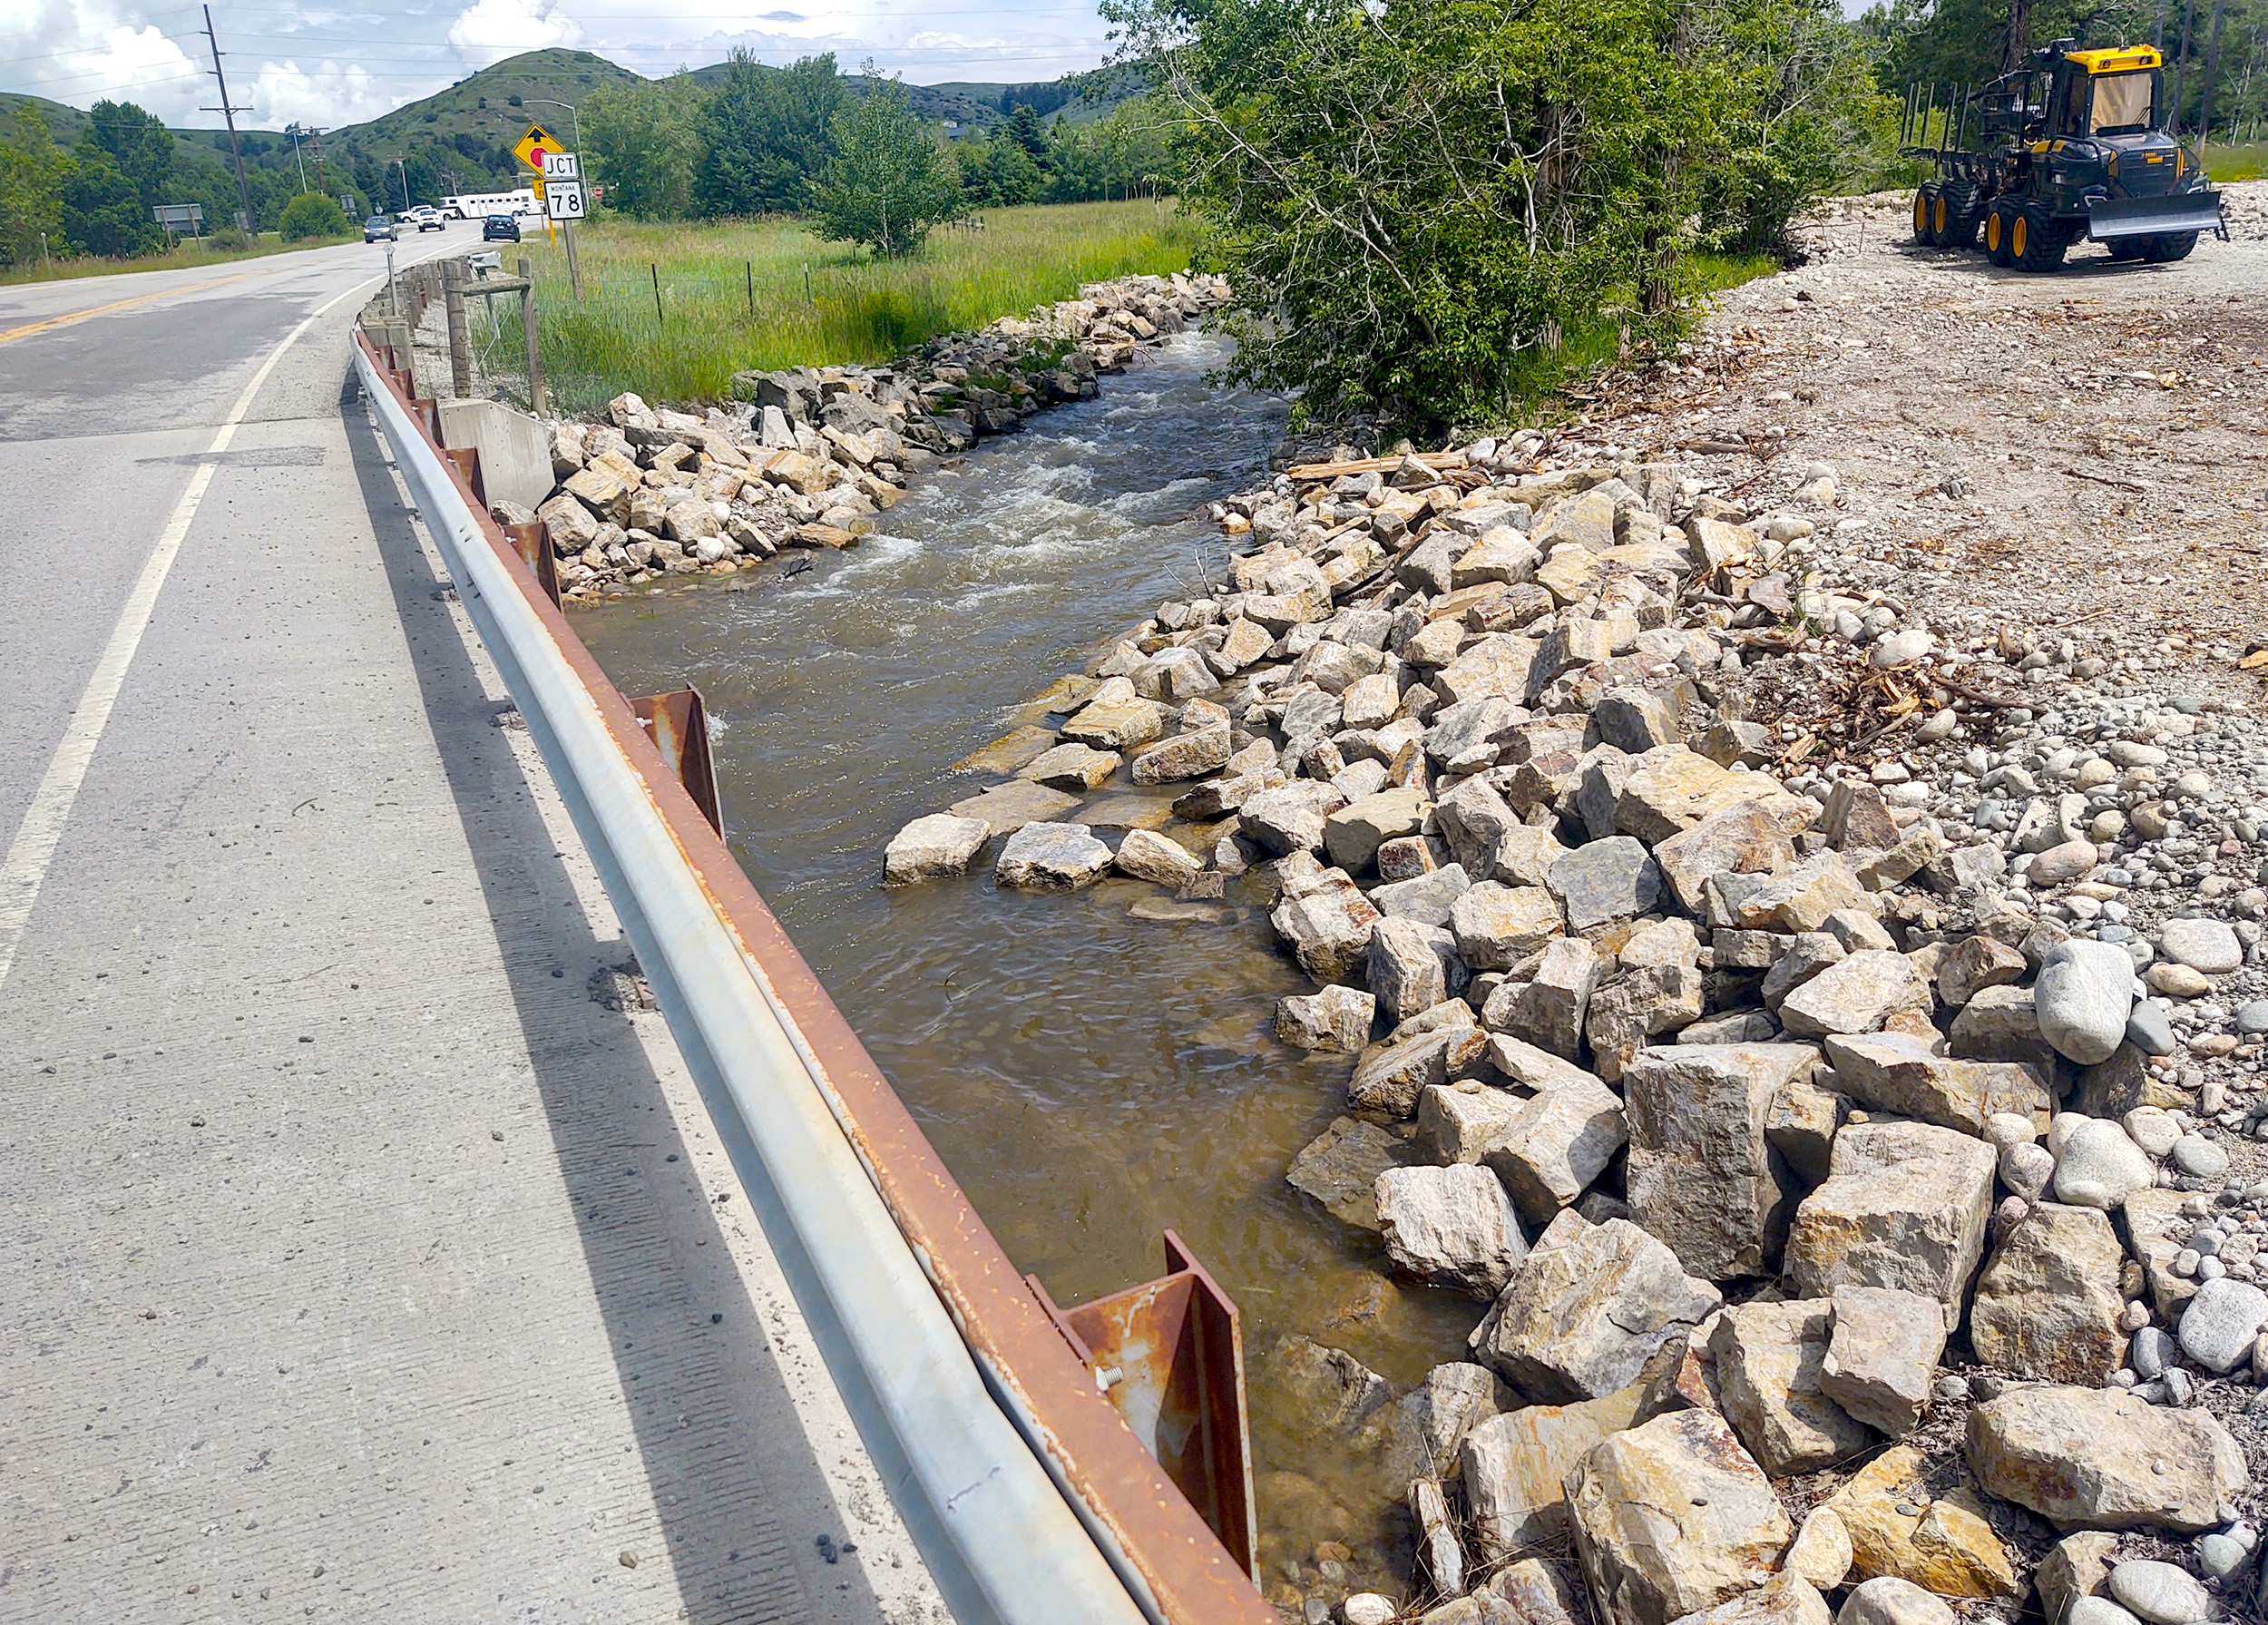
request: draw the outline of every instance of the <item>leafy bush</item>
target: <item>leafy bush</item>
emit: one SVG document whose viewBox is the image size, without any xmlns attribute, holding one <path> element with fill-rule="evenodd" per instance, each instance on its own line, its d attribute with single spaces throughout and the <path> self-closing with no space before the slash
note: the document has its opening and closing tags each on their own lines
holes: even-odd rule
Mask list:
<svg viewBox="0 0 2268 1625">
<path fill-rule="evenodd" d="M 865 244 L 881 258 L 904 258 L 918 250 L 933 225 L 955 217 L 963 206 L 951 160 L 939 149 L 914 112 L 902 83 L 875 74 L 871 62 L 865 68 L 871 85 L 865 96 L 836 116 L 833 126 L 836 152 L 814 191 L 815 230 L 823 239 Z"/>
<path fill-rule="evenodd" d="M 348 236 L 352 228 L 337 201 L 325 194 L 304 191 L 297 195 L 284 207 L 279 226 L 282 238 L 288 241 Z"/>
<path fill-rule="evenodd" d="M 1306 416 L 1371 413 L 1422 433 L 1503 416 L 1534 387 L 1570 333 L 1605 328 L 1622 345 L 1672 335 L 1685 298 L 1679 259 L 1693 250 L 1774 242 L 1789 215 L 1832 179 L 1850 132 L 1862 132 L 1876 102 L 1858 37 L 1827 0 L 1378 0 L 1352 8 L 1324 0 L 1105 0 L 1104 12 L 1180 113 L 1181 197 L 1217 229 L 1212 258 L 1237 290 L 1235 376 L 1268 387 L 1302 389 Z"/>
<path fill-rule="evenodd" d="M 62 183 L 61 215 L 65 240 L 77 252 L 118 259 L 156 250 L 164 240 L 151 214 L 146 211 L 132 181 L 106 158 L 97 155 L 82 155 L 73 172 Z"/>
</svg>

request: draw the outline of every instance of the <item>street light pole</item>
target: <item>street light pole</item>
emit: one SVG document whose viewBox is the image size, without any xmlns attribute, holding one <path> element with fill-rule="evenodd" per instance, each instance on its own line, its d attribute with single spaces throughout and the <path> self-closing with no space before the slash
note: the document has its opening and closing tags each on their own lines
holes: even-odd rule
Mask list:
<svg viewBox="0 0 2268 1625">
<path fill-rule="evenodd" d="M 295 160 L 298 169 L 300 193 L 304 194 L 307 190 L 304 170 L 304 160 L 300 154 L 301 126 L 295 121 L 284 132 L 292 139 Z"/>
<path fill-rule="evenodd" d="M 523 98 L 523 103 L 560 106 L 570 113 L 571 122 L 571 140 L 578 152 L 580 151 L 579 117 L 576 107 L 572 104 L 547 98 Z"/>
<path fill-rule="evenodd" d="M 397 168 L 401 183 L 405 212 L 411 207 L 406 181 L 406 161 L 399 156 L 391 161 Z"/>
</svg>

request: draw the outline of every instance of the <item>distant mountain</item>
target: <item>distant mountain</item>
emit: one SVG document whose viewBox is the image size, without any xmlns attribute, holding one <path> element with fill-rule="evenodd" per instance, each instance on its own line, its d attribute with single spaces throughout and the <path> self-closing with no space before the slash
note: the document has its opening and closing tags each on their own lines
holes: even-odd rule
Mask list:
<svg viewBox="0 0 2268 1625">
<path fill-rule="evenodd" d="M 405 207 L 404 199 L 425 203 L 450 192 L 496 190 L 521 184 L 524 174 L 510 153 L 530 125 L 540 123 L 562 141 L 575 139 L 573 114 L 548 103 L 579 103 L 594 89 L 640 83 L 642 77 L 591 52 L 550 48 L 507 58 L 429 96 L 362 123 L 325 130 L 295 147 L 289 135 L 272 130 L 243 130 L 239 134 L 257 210 L 268 218 L 298 186 L 303 171 L 308 187 L 356 195 L 359 206 Z M 1079 124 L 1101 116 L 1141 89 L 1131 74 L 1119 74 L 1095 98 L 1082 96 L 1074 80 L 1022 84 L 965 83 L 905 86 L 915 113 L 936 124 L 981 132 L 1000 125 L 1017 103 L 1026 102 L 1051 122 L 1059 115 Z M 208 217 L 221 222 L 233 212 L 234 181 L 226 130 L 175 130 L 181 196 L 209 198 Z M 57 143 L 70 147 L 88 122 L 86 112 L 34 96 L 0 93 L 0 141 L 11 140 L 21 108 L 37 107 Z M 723 80 L 727 64 L 692 70 L 689 77 L 706 89 Z M 872 82 L 855 73 L 846 77 L 855 93 L 863 93 Z"/>
</svg>

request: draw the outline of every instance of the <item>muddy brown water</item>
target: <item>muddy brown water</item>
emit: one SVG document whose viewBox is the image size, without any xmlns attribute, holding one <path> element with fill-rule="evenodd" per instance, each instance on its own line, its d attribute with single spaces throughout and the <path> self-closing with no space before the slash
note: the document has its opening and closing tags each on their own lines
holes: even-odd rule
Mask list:
<svg viewBox="0 0 2268 1625">
<path fill-rule="evenodd" d="M 1286 416 L 1282 400 L 1207 383 L 1227 354 L 1220 340 L 1190 333 L 1146 354 L 1093 400 L 1055 409 L 925 478 L 861 546 L 789 578 L 780 569 L 648 590 L 577 617 L 582 635 L 625 692 L 696 684 L 716 717 L 715 758 L 732 848 L 1012 1258 L 1070 1306 L 1158 1275 L 1163 1229 L 1179 1232 L 1238 1303 L 1244 1318 L 1266 1557 L 1272 1584 L 1326 1539 L 1355 1547 L 1357 1572 L 1408 1571 L 1404 1522 L 1373 1463 L 1324 1434 L 1271 1377 L 1270 1345 L 1294 1332 L 1346 1349 L 1399 1385 L 1457 1353 L 1482 1306 L 1385 1279 L 1377 1238 L 1339 1223 L 1284 1183 L 1287 1161 L 1343 1109 L 1346 1057 L 1307 1057 L 1273 1039 L 1274 1001 L 1311 986 L 1277 946 L 1257 900 L 1232 896 L 1202 920 L 1148 920 L 1129 912 L 1160 888 L 1116 879 L 1067 898 L 1001 891 L 989 882 L 990 848 L 969 880 L 883 891 L 882 850 L 899 827 L 992 783 L 949 766 L 1018 723 L 1044 720 L 1032 699 L 1165 600 L 1221 579 L 1227 548 L 1205 504 L 1263 482 Z"/>
</svg>

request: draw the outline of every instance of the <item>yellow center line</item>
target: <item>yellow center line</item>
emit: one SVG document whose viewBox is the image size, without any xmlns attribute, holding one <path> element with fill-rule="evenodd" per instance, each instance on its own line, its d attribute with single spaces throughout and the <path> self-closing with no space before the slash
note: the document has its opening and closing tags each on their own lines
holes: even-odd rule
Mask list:
<svg viewBox="0 0 2268 1625">
<path fill-rule="evenodd" d="M 66 313 L 0 331 L 0 344 L 72 324 L 102 313 L 187 294 L 249 278 L 256 273 L 249 271 L 190 285 L 130 298 Z"/>
</svg>

